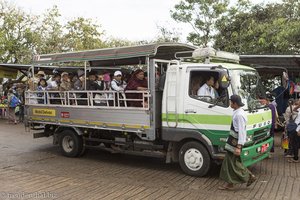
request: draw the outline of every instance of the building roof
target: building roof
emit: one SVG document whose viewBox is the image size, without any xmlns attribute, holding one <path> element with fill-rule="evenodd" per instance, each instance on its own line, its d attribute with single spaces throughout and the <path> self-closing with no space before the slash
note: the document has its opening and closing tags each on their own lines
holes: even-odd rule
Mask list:
<svg viewBox="0 0 300 200">
<path fill-rule="evenodd" d="M 290 73 L 300 73 L 300 55 L 241 55 L 240 58 L 240 63 L 242 64 L 251 66 L 255 68 L 260 67 L 261 71 L 263 66 L 267 67 L 264 69 L 272 69 L 273 66 L 275 70 L 282 71 L 283 68 L 288 69 L 286 70 Z"/>
</svg>

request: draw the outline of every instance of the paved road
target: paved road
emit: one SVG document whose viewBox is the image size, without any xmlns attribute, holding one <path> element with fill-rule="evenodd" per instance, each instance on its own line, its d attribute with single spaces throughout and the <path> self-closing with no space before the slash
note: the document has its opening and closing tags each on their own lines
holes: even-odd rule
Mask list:
<svg viewBox="0 0 300 200">
<path fill-rule="evenodd" d="M 0 199 L 97 199 L 218 199 L 285 199 L 300 199 L 300 163 L 296 164 L 287 163 L 282 156 L 281 150 L 276 147 L 277 153 L 272 159 L 268 159 L 250 168 L 259 178 L 257 182 L 249 188 L 242 186 L 233 191 L 220 191 L 216 189 L 222 182 L 218 179 L 219 167 L 215 167 L 208 176 L 201 178 L 191 177 L 183 174 L 177 164 L 165 164 L 163 160 L 150 158 L 106 153 L 101 151 L 91 150 L 81 158 L 67 158 L 60 155 L 57 147 L 52 145 L 51 138 L 32 139 L 32 135 L 26 133 L 22 125 L 9 125 L 0 119 Z"/>
</svg>

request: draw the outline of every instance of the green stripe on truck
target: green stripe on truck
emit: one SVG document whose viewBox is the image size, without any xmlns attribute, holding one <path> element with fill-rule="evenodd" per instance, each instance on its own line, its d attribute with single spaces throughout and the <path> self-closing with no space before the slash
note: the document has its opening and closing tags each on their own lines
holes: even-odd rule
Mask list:
<svg viewBox="0 0 300 200">
<path fill-rule="evenodd" d="M 203 124 L 226 125 L 230 125 L 231 124 L 232 116 L 226 115 L 218 115 L 198 114 L 177 114 L 178 122 L 181 123 Z M 272 116 L 271 115 L 271 111 L 265 111 L 267 112 L 256 114 L 252 114 L 248 115 L 248 125 L 253 124 L 259 123 L 267 120 L 271 120 Z M 176 115 L 174 114 L 169 114 L 168 117 L 168 121 L 171 122 L 175 122 L 176 120 Z M 167 122 L 167 114 L 163 113 L 162 116 L 162 121 Z"/>
</svg>

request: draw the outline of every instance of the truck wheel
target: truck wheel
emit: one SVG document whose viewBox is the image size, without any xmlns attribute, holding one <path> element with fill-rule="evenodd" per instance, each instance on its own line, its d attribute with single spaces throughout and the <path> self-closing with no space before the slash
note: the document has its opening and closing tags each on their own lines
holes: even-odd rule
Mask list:
<svg viewBox="0 0 300 200">
<path fill-rule="evenodd" d="M 183 144 L 179 152 L 179 162 L 182 169 L 186 174 L 193 176 L 198 176 L 200 177 L 206 175 L 210 168 L 211 164 L 211 160 L 208 152 L 204 146 L 198 142 L 194 141 L 193 141 Z"/>
<path fill-rule="evenodd" d="M 64 130 L 60 135 L 59 144 L 61 152 L 64 156 L 71 157 L 76 157 L 80 155 L 83 151 L 84 147 L 83 145 L 83 141 L 82 137 L 78 136 L 74 131 L 70 130 Z"/>
</svg>

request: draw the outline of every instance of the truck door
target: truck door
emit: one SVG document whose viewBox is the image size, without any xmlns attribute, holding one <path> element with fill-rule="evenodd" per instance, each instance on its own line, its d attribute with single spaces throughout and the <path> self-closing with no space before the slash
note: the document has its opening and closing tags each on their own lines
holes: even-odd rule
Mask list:
<svg viewBox="0 0 300 200">
<path fill-rule="evenodd" d="M 188 69 L 185 84 L 186 90 L 184 94 L 184 101 L 183 108 L 184 114 L 185 128 L 189 129 L 193 129 L 199 131 L 199 134 L 203 134 L 215 145 L 224 144 L 224 141 L 221 141 L 220 138 L 224 138 L 224 135 L 227 135 L 230 129 L 232 110 L 229 105 L 228 93 L 227 89 L 223 89 L 210 87 L 206 88 L 208 92 L 204 94 L 202 88 L 202 91 L 198 90 L 203 86 L 204 87 L 212 83 L 212 80 L 208 81 L 209 78 L 213 77 L 213 85 L 217 86 L 216 82 L 218 82 L 220 76 L 218 72 L 213 70 L 207 69 L 199 70 L 199 67 L 197 70 L 193 69 Z M 209 96 L 208 94 L 211 90 L 215 90 L 214 98 Z"/>
</svg>

